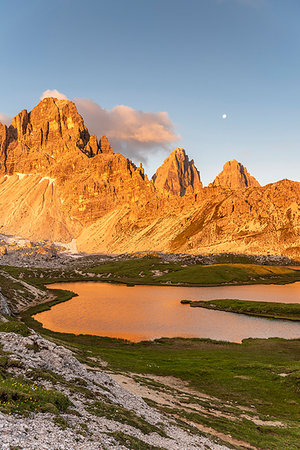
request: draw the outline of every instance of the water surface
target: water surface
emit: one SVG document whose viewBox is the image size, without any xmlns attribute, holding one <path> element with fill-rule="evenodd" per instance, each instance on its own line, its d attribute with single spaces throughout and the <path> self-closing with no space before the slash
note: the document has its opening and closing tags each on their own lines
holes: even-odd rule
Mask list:
<svg viewBox="0 0 300 450">
<path fill-rule="evenodd" d="M 197 337 L 238 342 L 247 337 L 258 337 L 265 338 L 272 337 L 295 338 L 300 337 L 300 323 L 295 322 L 264 319 L 220 311 L 207 310 L 200 308 L 191 308 L 180 303 L 180 299 L 201 300 L 218 299 L 225 298 L 292 303 L 300 303 L 300 282 L 286 285 L 259 285 L 215 287 L 203 287 L 129 286 L 106 283 L 84 282 L 50 284 L 49 287 L 70 290 L 75 292 L 79 295 L 66 302 L 56 305 L 48 311 L 37 314 L 35 318 L 42 323 L 44 327 L 54 331 L 124 338 L 133 341 L 147 340 L 162 337 Z"/>
</svg>

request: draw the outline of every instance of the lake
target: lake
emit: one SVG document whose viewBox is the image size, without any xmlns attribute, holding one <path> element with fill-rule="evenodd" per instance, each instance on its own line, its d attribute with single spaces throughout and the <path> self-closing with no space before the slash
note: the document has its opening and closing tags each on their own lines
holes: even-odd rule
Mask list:
<svg viewBox="0 0 300 450">
<path fill-rule="evenodd" d="M 66 302 L 55 305 L 50 310 L 34 315 L 35 319 L 42 323 L 44 327 L 59 332 L 63 332 L 122 338 L 137 342 L 143 340 L 149 340 L 161 337 L 195 337 L 238 342 L 245 338 L 252 337 L 266 338 L 271 337 L 300 338 L 300 323 L 288 321 L 263 319 L 231 313 L 190 307 L 179 302 L 183 299 L 198 300 L 220 299 L 225 298 L 292 303 L 300 303 L 300 282 L 284 285 L 254 285 L 215 287 L 199 287 L 137 286 L 130 287 L 119 284 L 88 282 L 53 283 L 47 287 L 54 289 L 64 289 L 74 291 L 79 295 Z"/>
</svg>

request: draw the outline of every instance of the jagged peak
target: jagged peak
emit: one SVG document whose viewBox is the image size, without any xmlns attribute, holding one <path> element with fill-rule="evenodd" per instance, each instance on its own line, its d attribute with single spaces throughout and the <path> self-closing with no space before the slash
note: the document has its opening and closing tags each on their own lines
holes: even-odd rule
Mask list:
<svg viewBox="0 0 300 450">
<path fill-rule="evenodd" d="M 195 166 L 193 160 L 189 160 L 188 156 L 183 148 L 175 148 L 165 160 L 163 164 L 159 167 L 154 175 L 153 174 L 152 180 L 156 188 L 161 191 L 165 191 L 172 194 L 181 196 L 185 195 L 187 191 L 193 191 L 197 187 L 202 187 L 202 185 L 199 172 Z"/>
<path fill-rule="evenodd" d="M 216 177 L 213 183 L 213 186 L 217 186 L 228 187 L 232 189 L 235 189 L 249 187 L 259 187 L 260 185 L 258 181 L 248 172 L 246 167 L 235 159 L 228 161 L 224 164 L 222 172 Z"/>
<path fill-rule="evenodd" d="M 113 154 L 113 148 L 112 148 L 110 143 L 107 137 L 106 136 L 102 136 L 99 141 L 99 147 L 100 153 L 111 154 Z"/>
</svg>

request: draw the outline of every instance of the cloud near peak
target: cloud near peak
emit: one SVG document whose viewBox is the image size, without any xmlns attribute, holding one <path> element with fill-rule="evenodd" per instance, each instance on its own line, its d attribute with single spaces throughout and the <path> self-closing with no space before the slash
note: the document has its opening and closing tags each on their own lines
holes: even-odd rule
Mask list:
<svg viewBox="0 0 300 450">
<path fill-rule="evenodd" d="M 9 126 L 10 125 L 12 120 L 11 117 L 7 116 L 6 114 L 0 113 L 0 122 L 5 125 Z"/>
<path fill-rule="evenodd" d="M 53 97 L 58 99 L 61 100 L 67 100 L 67 96 L 64 94 L 59 92 L 58 90 L 54 89 L 52 90 L 48 89 L 44 91 L 40 97 L 40 100 L 42 100 L 49 97 Z"/>
<path fill-rule="evenodd" d="M 118 105 L 109 110 L 105 109 L 90 99 L 75 98 L 74 101 L 80 114 L 82 115 L 91 134 L 95 134 L 99 137 L 105 135 L 109 138 L 114 150 L 125 154 L 129 157 L 139 161 L 145 162 L 151 154 L 160 150 L 168 151 L 172 143 L 178 140 L 180 136 L 175 134 L 174 127 L 167 113 L 165 112 L 145 112 L 123 105 Z"/>
<path fill-rule="evenodd" d="M 109 110 L 102 107 L 91 99 L 81 98 L 75 98 L 74 101 L 79 112 L 82 116 L 88 129 L 91 134 L 95 134 L 99 138 L 103 135 L 107 136 L 110 141 L 115 152 L 120 152 L 133 159 L 137 162 L 146 162 L 149 157 L 154 153 L 158 151 L 169 151 L 172 144 L 181 138 L 175 134 L 174 127 L 169 117 L 167 112 L 145 112 L 123 105 L 118 105 Z M 48 89 L 42 93 L 40 100 L 49 97 L 66 100 L 67 96 L 55 89 L 52 90 Z"/>
</svg>

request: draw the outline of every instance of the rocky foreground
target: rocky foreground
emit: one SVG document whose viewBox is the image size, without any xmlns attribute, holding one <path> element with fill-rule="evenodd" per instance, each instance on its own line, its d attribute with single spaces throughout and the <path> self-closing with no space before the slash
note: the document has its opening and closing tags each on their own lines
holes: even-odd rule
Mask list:
<svg viewBox="0 0 300 450">
<path fill-rule="evenodd" d="M 9 371 L 11 376 L 34 380 L 33 386 L 43 386 L 47 389 L 59 390 L 70 400 L 70 408 L 59 415 L 49 412 L 32 412 L 25 416 L 17 414 L 4 414 L 0 412 L 0 437 L 2 449 L 20 448 L 25 449 L 93 449 L 158 448 L 174 450 L 178 449 L 212 449 L 221 450 L 226 448 L 203 436 L 193 427 L 183 429 L 174 419 L 149 406 L 142 398 L 131 393 L 122 387 L 107 373 L 84 366 L 72 354 L 70 350 L 51 342 L 33 332 L 26 337 L 13 333 L 0 333 L 0 342 L 2 349 L 12 362 Z"/>
<path fill-rule="evenodd" d="M 174 150 L 149 181 L 142 166 L 138 167 L 120 153 L 114 153 L 107 139 L 90 135 L 73 102 L 47 97 L 28 113 L 25 109 L 15 117 L 9 127 L 0 124 L 0 233 L 18 235 L 31 240 L 48 240 L 52 242 L 76 242 L 77 250 L 92 253 L 118 253 L 142 251 L 161 251 L 169 253 L 207 254 L 234 252 L 248 254 L 278 255 L 295 258 L 300 256 L 300 183 L 284 180 L 263 187 L 238 161 L 227 162 L 222 171 L 208 187 L 203 187 L 198 170 L 182 148 Z"/>
</svg>

